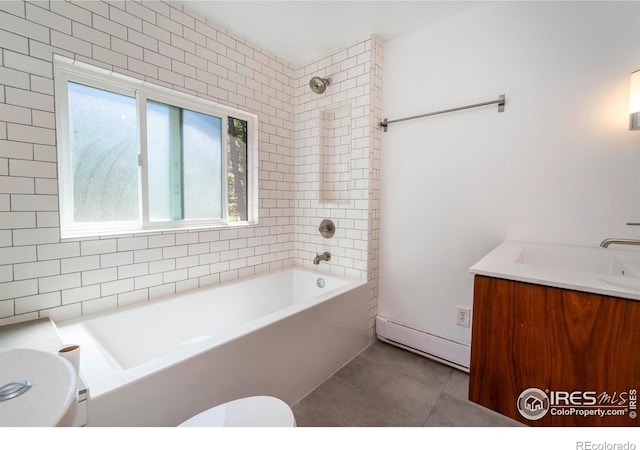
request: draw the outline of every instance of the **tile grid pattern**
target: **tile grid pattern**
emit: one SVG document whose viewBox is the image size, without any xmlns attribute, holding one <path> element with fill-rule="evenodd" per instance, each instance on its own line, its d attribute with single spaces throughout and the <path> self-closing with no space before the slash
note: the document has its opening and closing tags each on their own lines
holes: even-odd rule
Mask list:
<svg viewBox="0 0 640 450">
<path fill-rule="evenodd" d="M 175 3 L 127 1 L 96 1 L 0 1 L 0 325 L 46 316 L 61 320 L 291 265 L 310 266 L 314 252 L 326 249 L 316 227 L 324 216 L 337 219 L 339 235 L 330 248 L 336 259 L 319 269 L 377 282 L 377 224 L 376 200 L 377 182 L 370 184 L 369 177 L 376 177 L 376 148 L 369 148 L 373 112 L 370 104 L 380 98 L 371 63 L 374 56 L 381 59 L 381 42 L 368 39 L 297 68 Z M 60 241 L 59 235 L 52 54 L 59 54 L 204 98 L 257 113 L 260 123 L 259 161 L 260 225 L 255 227 L 159 233 Z M 318 204 L 318 112 L 322 107 L 348 101 L 352 108 L 351 204 L 338 206 Z M 306 86 L 311 75 L 334 74 L 333 95 L 314 98 Z M 371 286 L 371 337 L 377 303 L 377 284 Z"/>
<path fill-rule="evenodd" d="M 370 91 L 371 99 L 371 122 L 369 176 L 370 180 L 369 193 L 369 221 L 368 240 L 369 244 L 368 255 L 368 277 L 370 293 L 369 298 L 369 315 L 370 323 L 369 327 L 370 343 L 375 339 L 375 320 L 378 310 L 378 286 L 379 252 L 380 202 L 380 174 L 382 143 L 382 128 L 378 125 L 382 120 L 382 93 L 383 55 L 384 49 L 382 40 L 376 36 L 372 36 L 372 60 L 371 81 L 372 87 Z"/>
<path fill-rule="evenodd" d="M 369 336 L 372 342 L 375 334 L 375 315 L 377 311 L 377 239 L 379 200 L 379 160 L 381 141 L 376 135 L 376 117 L 380 116 L 381 97 L 382 41 L 374 36 L 301 65 L 296 72 L 295 97 L 297 101 L 295 127 L 297 163 L 296 167 L 295 264 L 311 268 L 315 253 L 332 252 L 332 261 L 328 264 L 323 263 L 316 269 L 342 275 L 353 276 L 370 282 L 369 318 L 370 322 Z M 350 105 L 351 125 L 349 201 L 323 201 L 321 173 L 321 116 L 324 111 L 330 111 Z M 307 84 L 312 76 L 331 77 L 332 82 L 323 95 L 312 93 Z M 336 223 L 336 235 L 330 239 L 324 239 L 316 230 L 324 218 L 330 218 Z"/>
<path fill-rule="evenodd" d="M 262 272 L 292 264 L 293 236 L 293 108 L 292 69 L 288 64 L 182 8 L 179 3 L 146 2 L 9 2 L 0 2 L 0 30 L 1 54 L 0 81 L 0 263 L 0 324 L 49 315 L 58 320 L 107 309 L 180 291 Z M 260 227 L 124 236 L 60 242 L 59 236 L 52 55 L 56 53 L 258 114 L 260 124 L 259 181 L 260 192 Z"/>
<path fill-rule="evenodd" d="M 325 203 L 346 203 L 350 201 L 350 190 L 351 158 L 350 152 L 351 136 L 350 128 L 351 122 L 350 104 L 320 111 L 320 128 L 321 132 L 320 139 L 321 158 L 320 163 L 320 202 Z"/>
<path fill-rule="evenodd" d="M 312 267 L 314 254 L 329 250 L 333 257 L 329 264 L 321 264 L 318 269 L 341 275 L 347 275 L 364 279 L 367 267 L 368 185 L 368 159 L 370 67 L 370 39 L 304 64 L 296 72 L 296 150 L 297 162 L 295 175 L 296 183 L 295 195 L 296 201 L 296 244 L 295 248 L 296 264 Z M 351 139 L 350 182 L 351 200 L 347 203 L 322 203 L 320 194 L 321 182 L 320 120 L 321 112 L 330 110 L 345 104 L 351 104 Z M 332 82 L 323 95 L 311 92 L 308 84 L 311 76 L 332 77 Z M 336 223 L 336 234 L 329 240 L 323 238 L 318 231 L 320 220 L 330 218 Z"/>
</svg>

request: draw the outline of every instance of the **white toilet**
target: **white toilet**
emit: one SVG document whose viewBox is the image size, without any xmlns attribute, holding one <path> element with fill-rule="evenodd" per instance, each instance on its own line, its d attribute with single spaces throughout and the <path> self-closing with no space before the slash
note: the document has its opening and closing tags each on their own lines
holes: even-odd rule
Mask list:
<svg viewBox="0 0 640 450">
<path fill-rule="evenodd" d="M 202 412 L 180 424 L 179 427 L 295 427 L 295 419 L 291 408 L 283 401 L 277 398 L 268 396 L 253 396 L 232 401 L 216 406 Z"/>
</svg>

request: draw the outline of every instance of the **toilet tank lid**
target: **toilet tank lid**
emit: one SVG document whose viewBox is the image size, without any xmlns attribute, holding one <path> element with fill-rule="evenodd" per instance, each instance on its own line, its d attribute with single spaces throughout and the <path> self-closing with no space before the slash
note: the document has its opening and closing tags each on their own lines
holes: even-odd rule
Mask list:
<svg viewBox="0 0 640 450">
<path fill-rule="evenodd" d="M 235 400 L 213 407 L 198 414 L 178 426 L 185 427 L 295 427 L 295 420 L 291 408 L 283 401 L 275 397 L 267 396 L 254 396 Z"/>
</svg>

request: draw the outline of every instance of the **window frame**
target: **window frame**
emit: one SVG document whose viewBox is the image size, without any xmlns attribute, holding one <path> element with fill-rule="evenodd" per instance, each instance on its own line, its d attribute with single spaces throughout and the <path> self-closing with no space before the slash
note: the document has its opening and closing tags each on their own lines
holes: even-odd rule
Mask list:
<svg viewBox="0 0 640 450">
<path fill-rule="evenodd" d="M 256 225 L 258 220 L 258 115 L 223 105 L 189 94 L 71 59 L 54 55 L 54 75 L 58 165 L 59 204 L 61 238 L 89 237 L 120 234 L 132 234 L 159 231 L 174 231 L 196 229 L 245 226 Z M 69 82 L 81 84 L 133 98 L 136 102 L 136 121 L 138 152 L 138 219 L 134 221 L 74 222 L 74 207 L 68 87 Z M 221 170 L 222 218 L 169 220 L 165 221 L 151 221 L 149 217 L 149 185 L 147 141 L 147 101 L 153 101 L 221 118 Z M 248 137 L 247 148 L 247 221 L 229 221 L 228 188 L 227 178 L 228 172 L 227 154 L 229 146 L 228 118 L 236 118 L 247 122 Z"/>
</svg>

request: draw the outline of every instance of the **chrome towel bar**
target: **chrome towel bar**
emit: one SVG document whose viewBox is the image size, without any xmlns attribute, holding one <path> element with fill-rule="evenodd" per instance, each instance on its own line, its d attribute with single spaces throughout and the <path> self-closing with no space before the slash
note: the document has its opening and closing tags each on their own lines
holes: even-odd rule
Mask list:
<svg viewBox="0 0 640 450">
<path fill-rule="evenodd" d="M 386 118 L 379 124 L 383 129 L 386 133 L 388 125 L 399 122 L 421 118 L 431 116 L 468 109 L 490 105 L 494 104 L 498 104 L 498 113 L 503 112 L 505 107 L 506 99 L 505 94 L 499 95 L 498 99 L 490 101 L 464 106 L 418 115 L 398 119 L 390 120 Z"/>
</svg>

